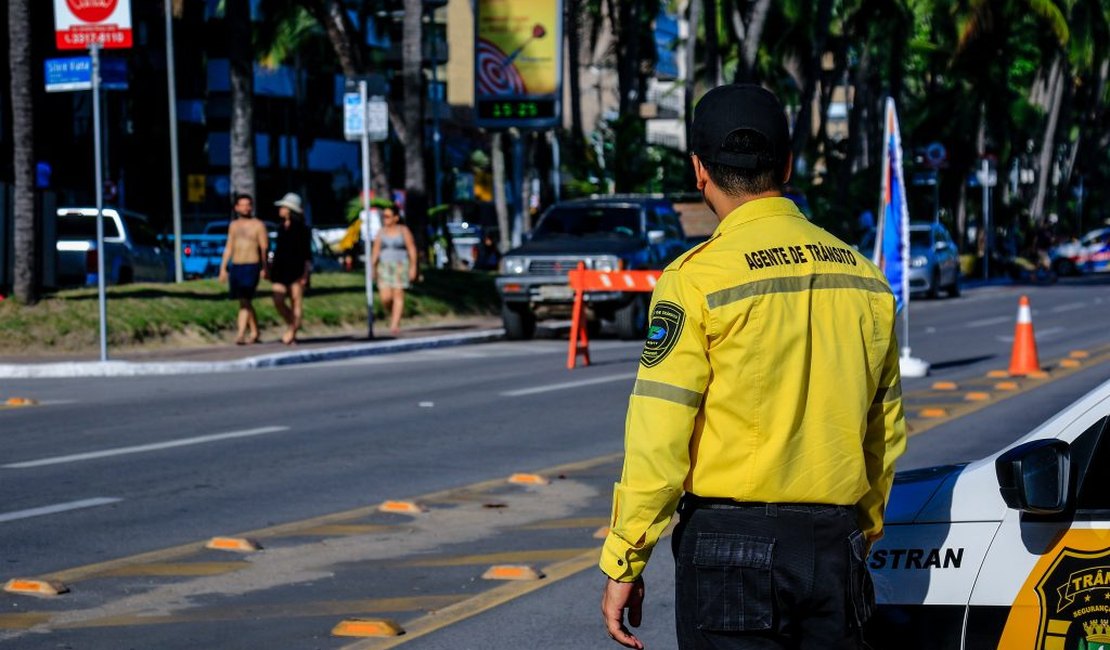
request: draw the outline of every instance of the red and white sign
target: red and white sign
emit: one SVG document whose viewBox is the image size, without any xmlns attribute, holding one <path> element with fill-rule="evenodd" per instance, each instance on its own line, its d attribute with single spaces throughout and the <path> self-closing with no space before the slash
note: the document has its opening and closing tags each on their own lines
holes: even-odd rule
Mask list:
<svg viewBox="0 0 1110 650">
<path fill-rule="evenodd" d="M 132 44 L 132 28 L 130 6 L 130 0 L 54 0 L 55 15 L 56 47 L 61 50 L 84 49 L 95 43 L 106 49 L 130 48 Z"/>
</svg>

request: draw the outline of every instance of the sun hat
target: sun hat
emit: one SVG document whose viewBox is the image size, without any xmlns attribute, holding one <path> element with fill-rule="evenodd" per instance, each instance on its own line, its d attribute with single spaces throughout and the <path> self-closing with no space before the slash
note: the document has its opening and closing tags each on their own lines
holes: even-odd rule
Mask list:
<svg viewBox="0 0 1110 650">
<path fill-rule="evenodd" d="M 731 84 L 717 87 L 706 93 L 695 107 L 691 130 L 692 147 L 691 152 L 697 154 L 703 161 L 745 169 L 780 168 L 785 165 L 790 148 L 790 133 L 784 108 L 773 93 L 755 84 Z M 721 150 L 726 139 L 734 132 L 751 131 L 762 135 L 771 146 L 770 159 L 765 155 L 747 154 Z"/>
<path fill-rule="evenodd" d="M 301 197 L 295 193 L 286 193 L 280 200 L 275 202 L 274 205 L 278 207 L 286 207 L 299 214 L 303 214 L 304 210 L 303 209 Z"/>
</svg>

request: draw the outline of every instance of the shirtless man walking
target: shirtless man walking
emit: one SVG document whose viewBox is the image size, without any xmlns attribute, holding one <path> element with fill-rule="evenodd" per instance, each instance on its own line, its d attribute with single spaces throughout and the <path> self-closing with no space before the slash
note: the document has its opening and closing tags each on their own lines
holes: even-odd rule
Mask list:
<svg viewBox="0 0 1110 650">
<path fill-rule="evenodd" d="M 252 302 L 260 277 L 266 277 L 265 265 L 269 246 L 268 234 L 262 221 L 254 217 L 252 196 L 245 194 L 235 196 L 234 209 L 237 218 L 229 224 L 227 241 L 222 257 L 219 280 L 228 282 L 230 298 L 239 300 L 237 345 L 257 342 L 259 338 L 257 319 Z"/>
</svg>

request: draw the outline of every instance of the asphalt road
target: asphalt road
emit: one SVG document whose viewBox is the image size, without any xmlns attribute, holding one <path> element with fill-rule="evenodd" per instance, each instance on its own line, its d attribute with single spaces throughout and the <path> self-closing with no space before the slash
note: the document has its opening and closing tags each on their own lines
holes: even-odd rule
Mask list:
<svg viewBox="0 0 1110 650">
<path fill-rule="evenodd" d="M 296 367 L 202 376 L 0 382 L 0 397 L 23 396 L 39 400 L 41 406 L 0 411 L 0 581 L 13 577 L 60 577 L 72 591 L 52 600 L 0 594 L 0 646 L 27 648 L 311 648 L 388 647 L 386 642 L 359 643 L 328 634 L 343 618 L 383 616 L 401 623 L 410 633 L 399 638 L 413 648 L 605 647 L 610 644 L 600 626 L 594 531 L 607 521 L 611 484 L 619 475 L 624 410 L 640 346 L 608 339 L 593 342 L 594 366 L 569 372 L 564 368 L 565 340 L 551 338 L 524 343 L 502 343 Z M 960 300 L 914 301 L 910 314 L 912 352 L 935 365 L 930 378 L 904 382 L 913 434 L 902 468 L 966 461 L 995 451 L 1109 377 L 1110 277 L 1095 277 L 1039 287 L 992 286 L 969 290 Z M 930 389 L 941 378 L 969 387 L 986 386 L 984 374 L 1007 366 L 1019 294 L 1031 296 L 1041 359 L 1051 376 L 972 405 Z M 672 648 L 669 551 L 661 547 L 649 571 L 649 602 L 643 636 L 653 648 Z M 545 570 L 546 581 L 504 583 L 481 580 L 482 572 L 494 564 L 525 564 Z M 199 544 L 214 536 L 248 532 L 266 548 L 248 556 L 204 549 Z M 374 507 L 388 499 L 415 499 L 429 510 L 416 516 L 378 513 Z M 553 480 L 546 486 L 511 486 L 503 480 L 514 472 L 540 472 Z M 921 419 L 919 406 L 949 404 L 946 418 Z M 1058 364 L 1075 349 L 1092 353 L 1077 369 Z"/>
</svg>

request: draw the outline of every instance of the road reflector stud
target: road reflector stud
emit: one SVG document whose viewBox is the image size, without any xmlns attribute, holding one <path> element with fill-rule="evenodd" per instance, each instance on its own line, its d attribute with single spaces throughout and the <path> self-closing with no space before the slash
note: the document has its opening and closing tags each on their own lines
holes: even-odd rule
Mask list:
<svg viewBox="0 0 1110 650">
<path fill-rule="evenodd" d="M 17 397 L 11 397 L 4 402 L 8 406 L 18 407 L 27 406 L 32 406 L 38 403 L 34 400 L 29 398 Z"/>
<path fill-rule="evenodd" d="M 379 505 L 378 511 L 397 514 L 418 514 L 428 511 L 425 507 L 412 501 L 402 501 L 388 500 Z"/>
<path fill-rule="evenodd" d="M 985 392 L 968 392 L 965 396 L 965 401 L 988 401 L 991 397 L 989 393 Z"/>
<path fill-rule="evenodd" d="M 490 580 L 500 580 L 521 581 L 538 580 L 544 578 L 544 574 L 531 566 L 523 565 L 494 565 L 487 570 L 482 576 L 483 579 Z"/>
<path fill-rule="evenodd" d="M 1088 351 L 1080 350 L 1074 350 L 1069 353 L 1069 357 L 1075 359 L 1085 359 L 1090 357 L 1090 353 Z"/>
<path fill-rule="evenodd" d="M 947 416 L 948 414 L 946 410 L 942 408 L 925 408 L 920 411 L 919 415 L 923 418 L 942 418 Z"/>
<path fill-rule="evenodd" d="M 1019 384 L 1016 382 L 1010 381 L 1006 381 L 995 384 L 995 389 L 1001 391 L 1015 391 L 1019 389 Z"/>
<path fill-rule="evenodd" d="M 603 526 L 598 528 L 593 535 L 593 538 L 598 539 L 605 539 L 608 535 L 610 528 L 607 526 Z"/>
<path fill-rule="evenodd" d="M 1082 363 L 1078 359 L 1072 358 L 1067 358 L 1060 361 L 1060 366 L 1066 368 L 1076 368 L 1081 367 Z"/>
<path fill-rule="evenodd" d="M 332 636 L 351 637 L 395 637 L 404 634 L 404 629 L 394 621 L 389 619 L 347 619 L 342 621 L 333 628 L 331 632 Z"/>
<path fill-rule="evenodd" d="M 992 370 L 987 373 L 987 378 L 1007 378 L 1011 376 L 1009 372 L 1001 370 Z"/>
<path fill-rule="evenodd" d="M 1027 373 L 1026 376 L 1027 378 L 1044 379 L 1049 377 L 1049 373 L 1042 370 Z"/>
<path fill-rule="evenodd" d="M 508 480 L 510 483 L 526 485 L 548 485 L 550 481 L 544 477 L 537 474 L 519 473 L 514 473 Z"/>
<path fill-rule="evenodd" d="M 59 581 L 22 578 L 15 578 L 7 581 L 4 587 L 4 591 L 15 594 L 45 596 L 55 596 L 69 592 L 69 588 Z"/>
<path fill-rule="evenodd" d="M 255 540 L 247 538 L 219 537 L 214 537 L 204 546 L 209 549 L 246 553 L 255 552 L 261 550 L 262 546 Z"/>
<path fill-rule="evenodd" d="M 958 386 L 955 382 L 947 381 L 939 381 L 934 383 L 932 389 L 940 391 L 953 391 L 958 390 Z"/>
</svg>

